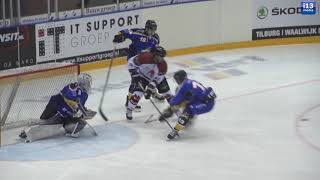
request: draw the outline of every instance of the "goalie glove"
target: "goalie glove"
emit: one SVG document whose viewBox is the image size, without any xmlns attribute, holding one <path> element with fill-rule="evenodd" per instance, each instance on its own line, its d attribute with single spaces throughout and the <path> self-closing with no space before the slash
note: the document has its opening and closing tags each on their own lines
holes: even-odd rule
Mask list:
<svg viewBox="0 0 320 180">
<path fill-rule="evenodd" d="M 83 116 L 83 114 L 81 110 L 80 109 L 76 109 L 78 110 L 73 114 L 73 118 L 82 118 Z"/>
<path fill-rule="evenodd" d="M 86 113 L 86 117 L 85 115 L 83 119 L 85 120 L 92 119 L 97 113 L 97 112 L 90 109 L 87 109 Z"/>
<path fill-rule="evenodd" d="M 170 118 L 173 114 L 173 112 L 170 106 L 169 108 L 165 109 L 162 113 L 158 119 L 161 123 L 163 121 L 168 118 Z"/>
<path fill-rule="evenodd" d="M 155 82 L 150 82 L 147 86 L 144 94 L 145 98 L 146 99 L 150 99 L 151 95 L 155 94 L 156 92 L 156 86 Z"/>
</svg>

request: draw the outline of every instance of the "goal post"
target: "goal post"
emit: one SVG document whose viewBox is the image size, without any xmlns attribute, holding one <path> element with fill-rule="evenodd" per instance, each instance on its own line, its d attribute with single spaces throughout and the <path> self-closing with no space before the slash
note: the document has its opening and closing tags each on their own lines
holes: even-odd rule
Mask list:
<svg viewBox="0 0 320 180">
<path fill-rule="evenodd" d="M 16 143 L 16 140 L 21 130 L 25 127 L 32 124 L 36 121 L 38 121 L 40 116 L 45 108 L 51 96 L 58 93 L 67 84 L 77 81 L 77 77 L 79 73 L 79 64 L 63 63 L 48 63 L 46 64 L 42 64 L 4 71 L 0 71 L 0 146 L 10 144 Z"/>
<path fill-rule="evenodd" d="M 17 76 L 16 78 L 15 76 L 15 80 L 13 85 L 7 102 L 8 102 L 4 108 L 3 115 L 0 120 L 1 126 L 5 126 L 4 125 L 9 114 L 10 110 L 12 106 L 12 104 L 17 93 L 17 91 L 19 87 L 21 78 L 19 77 L 21 76 Z"/>
</svg>

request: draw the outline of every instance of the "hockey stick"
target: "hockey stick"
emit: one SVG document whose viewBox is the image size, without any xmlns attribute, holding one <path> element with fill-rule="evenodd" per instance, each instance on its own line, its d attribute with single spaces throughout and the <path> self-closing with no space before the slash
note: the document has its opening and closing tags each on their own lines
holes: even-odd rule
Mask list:
<svg viewBox="0 0 320 180">
<path fill-rule="evenodd" d="M 97 132 L 95 130 L 89 123 L 84 120 L 84 121 L 88 126 L 91 130 L 91 131 L 94 136 L 98 136 Z"/>
<path fill-rule="evenodd" d="M 144 122 L 146 124 L 151 122 L 156 121 L 156 119 L 152 119 L 152 118 L 154 115 L 153 114 L 149 116 Z"/>
<path fill-rule="evenodd" d="M 162 113 L 157 106 L 155 104 L 152 99 L 149 99 L 150 101 L 158 112 L 162 117 L 163 115 Z M 164 120 L 166 123 L 171 129 L 171 130 L 176 131 L 174 129 L 170 124 L 167 119 L 164 119 Z M 177 135 L 179 136 L 178 133 Z"/>
<path fill-rule="evenodd" d="M 162 112 L 160 110 L 156 105 L 152 99 L 151 98 L 149 99 L 152 104 L 161 116 L 163 116 Z M 169 120 L 165 119 L 164 120 L 166 123 L 171 129 L 172 130 L 174 131 L 174 129 L 168 121 Z M 140 82 L 138 82 L 139 87 L 143 90 L 144 93 L 147 91 L 145 90 Z M 178 136 L 180 135 L 178 134 L 177 134 Z"/>
<path fill-rule="evenodd" d="M 92 118 L 94 117 L 90 117 L 89 116 L 87 111 L 83 106 L 79 100 L 78 102 L 78 106 L 84 117 L 85 118 L 87 117 Z M 82 120 L 87 124 L 85 125 L 89 125 L 88 126 L 92 131 L 93 135 L 96 136 L 98 135 L 94 128 L 85 120 Z M 92 115 L 94 116 L 96 114 Z M 74 134 L 74 133 L 75 132 L 71 133 Z"/>
<path fill-rule="evenodd" d="M 102 110 L 102 106 L 105 94 L 105 92 L 107 88 L 108 83 L 110 75 L 111 69 L 113 62 L 115 56 L 116 46 L 114 45 L 112 56 L 109 64 L 108 71 L 106 77 L 105 84 L 102 91 L 102 95 L 100 100 L 99 109 L 99 113 L 105 121 L 106 121 L 110 120 L 107 118 L 105 114 Z"/>
</svg>

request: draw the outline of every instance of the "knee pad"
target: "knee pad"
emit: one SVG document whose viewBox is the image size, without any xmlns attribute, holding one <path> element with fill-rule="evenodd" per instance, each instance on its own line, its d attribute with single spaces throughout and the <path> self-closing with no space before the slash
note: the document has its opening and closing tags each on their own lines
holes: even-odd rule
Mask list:
<svg viewBox="0 0 320 180">
<path fill-rule="evenodd" d="M 136 91 L 129 97 L 129 101 L 128 106 L 130 109 L 135 107 L 138 103 L 143 95 L 143 92 L 137 91 Z"/>
<path fill-rule="evenodd" d="M 140 96 L 136 95 L 132 95 L 129 100 L 133 105 L 137 105 L 140 99 Z"/>
<path fill-rule="evenodd" d="M 183 111 L 183 115 L 187 117 L 194 115 L 193 114 L 192 110 L 190 106 L 190 104 L 188 107 L 187 105 Z"/>
</svg>

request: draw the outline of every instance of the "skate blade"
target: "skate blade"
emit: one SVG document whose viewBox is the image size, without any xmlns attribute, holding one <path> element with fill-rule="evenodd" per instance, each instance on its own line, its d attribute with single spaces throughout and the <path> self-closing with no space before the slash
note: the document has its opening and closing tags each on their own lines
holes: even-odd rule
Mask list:
<svg viewBox="0 0 320 180">
<path fill-rule="evenodd" d="M 136 108 L 132 111 L 135 112 L 142 112 L 142 110 L 140 109 L 136 109 Z"/>
</svg>

